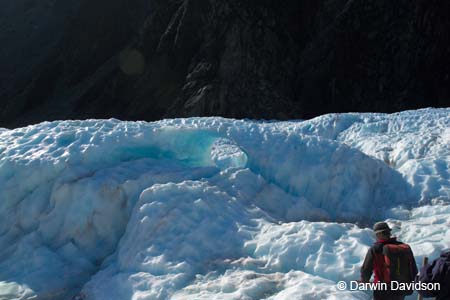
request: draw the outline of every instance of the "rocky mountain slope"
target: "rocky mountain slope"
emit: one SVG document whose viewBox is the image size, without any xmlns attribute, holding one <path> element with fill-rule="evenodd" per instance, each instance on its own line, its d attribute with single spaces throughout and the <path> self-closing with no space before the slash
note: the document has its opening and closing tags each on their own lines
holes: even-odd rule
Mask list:
<svg viewBox="0 0 450 300">
<path fill-rule="evenodd" d="M 358 111 L 394 111 L 427 106 L 448 106 L 450 102 L 450 2 L 443 0 L 378 0 L 287 0 L 283 1 L 263 0 L 68 0 L 64 1 L 48 0 L 0 0 L 0 127 L 14 127 L 46 120 L 77 118 L 159 119 L 164 117 L 217 115 L 240 118 L 307 118 L 329 112 Z"/>
</svg>

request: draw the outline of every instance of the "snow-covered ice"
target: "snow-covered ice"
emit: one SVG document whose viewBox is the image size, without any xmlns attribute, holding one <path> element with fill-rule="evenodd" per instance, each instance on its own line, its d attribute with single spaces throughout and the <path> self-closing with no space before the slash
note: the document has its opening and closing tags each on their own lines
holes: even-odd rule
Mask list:
<svg viewBox="0 0 450 300">
<path fill-rule="evenodd" d="M 367 293 L 336 290 L 336 282 L 358 279 L 360 265 L 374 237 L 369 227 L 377 220 L 387 220 L 401 240 L 410 243 L 418 261 L 424 256 L 436 257 L 441 250 L 450 246 L 450 109 L 425 109 L 391 114 L 329 114 L 308 121 L 270 122 L 216 118 L 173 119 L 150 123 L 100 120 L 47 122 L 13 130 L 0 130 L 0 299 L 71 299 L 75 296 L 91 300 L 134 299 L 146 300 L 227 299 L 306 299 L 371 299 Z"/>
</svg>

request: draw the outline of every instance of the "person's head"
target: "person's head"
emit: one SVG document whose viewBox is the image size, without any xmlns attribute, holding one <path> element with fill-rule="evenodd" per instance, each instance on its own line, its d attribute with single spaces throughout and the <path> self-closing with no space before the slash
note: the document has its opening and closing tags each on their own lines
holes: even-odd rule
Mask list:
<svg viewBox="0 0 450 300">
<path fill-rule="evenodd" d="M 391 238 L 391 229 L 386 222 L 379 222 L 374 225 L 373 229 L 376 235 L 377 240 L 387 240 Z"/>
</svg>

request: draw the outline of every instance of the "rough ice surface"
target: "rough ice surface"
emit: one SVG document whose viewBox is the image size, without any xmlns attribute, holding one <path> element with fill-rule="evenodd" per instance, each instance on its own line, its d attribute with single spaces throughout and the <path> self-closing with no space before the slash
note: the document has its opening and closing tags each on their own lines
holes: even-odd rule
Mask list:
<svg viewBox="0 0 450 300">
<path fill-rule="evenodd" d="M 426 109 L 392 114 L 329 114 L 308 121 L 262 122 L 216 118 L 197 118 L 165 120 L 153 123 L 100 120 L 47 122 L 13 130 L 0 130 L 0 299 L 71 299 L 76 296 L 91 300 L 137 299 L 141 300 L 232 299 L 290 299 L 371 299 L 367 293 L 336 290 L 336 281 L 358 279 L 360 265 L 374 237 L 369 227 L 374 221 L 387 220 L 401 240 L 410 243 L 418 261 L 424 256 L 436 257 L 442 249 L 450 246 L 450 109 Z"/>
</svg>

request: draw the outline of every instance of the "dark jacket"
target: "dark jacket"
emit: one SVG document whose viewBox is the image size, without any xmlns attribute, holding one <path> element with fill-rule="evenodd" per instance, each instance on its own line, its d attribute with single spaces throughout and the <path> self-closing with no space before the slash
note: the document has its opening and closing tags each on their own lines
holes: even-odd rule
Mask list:
<svg viewBox="0 0 450 300">
<path fill-rule="evenodd" d="M 440 257 L 435 260 L 430 264 L 424 265 L 421 270 L 418 280 L 423 283 L 440 283 L 441 291 L 419 291 L 419 293 L 425 297 L 436 297 L 436 300 L 450 300 L 450 250 L 442 252 Z"/>
<path fill-rule="evenodd" d="M 374 282 L 376 283 L 382 281 L 383 276 L 382 269 L 384 261 L 383 250 L 383 246 L 389 244 L 393 244 L 398 245 L 404 243 L 397 241 L 395 237 L 388 240 L 382 241 L 377 241 L 368 251 L 361 269 L 361 281 L 365 282 L 369 282 L 373 272 L 374 274 Z M 417 268 L 416 263 L 412 254 L 411 253 L 412 267 L 411 265 L 412 281 L 418 272 Z"/>
</svg>

